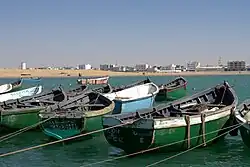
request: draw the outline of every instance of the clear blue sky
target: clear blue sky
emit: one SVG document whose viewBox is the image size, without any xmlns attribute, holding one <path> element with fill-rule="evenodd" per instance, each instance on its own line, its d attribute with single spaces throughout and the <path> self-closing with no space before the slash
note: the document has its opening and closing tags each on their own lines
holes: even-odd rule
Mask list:
<svg viewBox="0 0 250 167">
<path fill-rule="evenodd" d="M 57 65 L 75 65 L 79 64 L 90 63 L 96 66 L 102 63 L 115 63 L 128 65 L 138 63 L 146 63 L 162 65 L 167 65 L 171 63 L 177 63 L 184 64 L 190 60 L 197 60 L 204 64 L 216 64 L 220 55 L 225 64 L 228 60 L 233 60 L 242 59 L 250 63 L 250 0 L 196 0 L 125 0 L 53 0 L 6 0 L 1 2 L 0 7 L 0 54 L 1 56 L 0 67 L 15 67 L 19 66 L 21 61 L 26 61 L 28 66 Z"/>
</svg>

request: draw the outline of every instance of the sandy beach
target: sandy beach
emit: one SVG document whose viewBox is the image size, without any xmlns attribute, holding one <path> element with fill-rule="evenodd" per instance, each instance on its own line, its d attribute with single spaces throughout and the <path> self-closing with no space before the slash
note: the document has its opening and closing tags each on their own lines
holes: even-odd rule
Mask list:
<svg viewBox="0 0 250 167">
<path fill-rule="evenodd" d="M 219 71 L 201 72 L 190 72 L 170 73 L 166 73 L 140 72 L 114 72 L 110 71 L 92 70 L 57 70 L 37 69 L 30 69 L 26 70 L 14 69 L 0 69 L 0 77 L 3 78 L 15 78 L 23 76 L 32 77 L 78 77 L 79 73 L 83 76 L 102 76 L 106 75 L 113 76 L 144 76 L 142 75 L 151 76 L 190 76 L 211 75 L 250 75 L 250 71 L 238 72 L 232 72 L 222 71 L 224 72 Z"/>
</svg>

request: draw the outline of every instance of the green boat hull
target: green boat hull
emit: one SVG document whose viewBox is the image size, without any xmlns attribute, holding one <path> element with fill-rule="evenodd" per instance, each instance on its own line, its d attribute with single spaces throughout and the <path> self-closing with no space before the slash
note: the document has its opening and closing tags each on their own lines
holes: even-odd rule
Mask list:
<svg viewBox="0 0 250 167">
<path fill-rule="evenodd" d="M 2 113 L 1 118 L 1 125 L 10 129 L 20 129 L 35 125 L 36 124 L 40 121 L 39 120 L 38 113 L 44 108 L 38 107 L 40 108 L 35 108 L 23 110 L 10 111 L 6 111 Z"/>
<path fill-rule="evenodd" d="M 245 124 L 241 126 L 240 125 L 239 129 L 241 136 L 242 139 L 245 145 L 249 148 L 250 148 L 250 128 L 249 124 Z"/>
<path fill-rule="evenodd" d="M 213 142 L 205 142 L 216 138 L 220 134 L 226 132 L 221 129 L 230 126 L 229 122 L 229 116 L 226 116 L 219 119 L 207 122 L 206 121 L 205 127 L 204 137 L 201 135 L 201 128 L 202 124 L 190 125 L 190 145 L 186 137 L 187 131 L 187 126 L 173 128 L 159 129 L 147 129 L 131 128 L 121 127 L 105 131 L 104 133 L 107 140 L 110 144 L 123 150 L 128 153 L 131 153 L 140 151 L 155 147 L 161 147 L 156 151 L 178 151 L 183 150 L 200 145 L 205 146 L 210 144 Z M 218 132 L 212 133 L 214 131 Z M 203 139 L 205 136 L 205 141 Z"/>
<path fill-rule="evenodd" d="M 60 121 L 52 122 L 59 119 L 57 119 L 57 118 L 49 120 L 42 124 L 42 128 L 44 133 L 48 136 L 52 138 L 57 139 L 59 140 L 68 138 L 74 136 L 84 133 L 87 133 L 92 131 L 101 129 L 102 127 L 101 116 L 97 116 L 97 117 L 86 118 L 72 119 L 61 119 Z M 96 134 L 95 132 L 94 134 L 90 136 L 92 136 Z"/>
<path fill-rule="evenodd" d="M 76 117 L 67 118 L 63 117 L 62 118 L 58 117 L 52 118 L 45 122 L 41 124 L 44 133 L 51 138 L 57 139 L 59 140 L 64 139 L 78 135 L 91 132 L 102 129 L 102 116 L 111 113 L 114 107 L 114 103 L 112 101 L 112 104 L 104 109 L 100 110 L 92 111 L 85 113 L 86 115 L 76 118 Z M 43 121 L 47 119 L 48 119 L 41 115 L 40 114 L 40 119 Z M 103 133 L 99 132 L 98 133 L 94 133 L 89 136 L 95 136 Z"/>
<path fill-rule="evenodd" d="M 98 116 L 96 117 L 87 118 L 86 120 L 85 129 L 85 132 L 91 132 L 97 130 L 102 129 L 102 116 Z M 101 133 L 95 133 L 91 134 L 91 136 L 94 136 L 99 134 Z"/>
<path fill-rule="evenodd" d="M 186 96 L 187 92 L 185 87 L 181 87 L 181 88 L 176 89 L 169 92 L 165 89 L 161 89 L 157 95 L 155 99 L 157 101 L 170 101 L 179 99 L 185 96 Z"/>
<path fill-rule="evenodd" d="M 84 127 L 84 118 L 67 119 L 63 118 L 54 118 L 47 121 L 42 124 L 43 132 L 48 136 L 52 138 L 59 139 L 63 139 L 74 136 L 81 133 L 83 131 Z M 47 119 L 42 119 L 42 121 L 45 121 Z"/>
</svg>

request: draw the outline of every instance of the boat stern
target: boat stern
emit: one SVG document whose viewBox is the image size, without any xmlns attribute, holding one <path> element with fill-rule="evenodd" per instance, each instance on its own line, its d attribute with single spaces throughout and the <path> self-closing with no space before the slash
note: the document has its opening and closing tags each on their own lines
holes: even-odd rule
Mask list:
<svg viewBox="0 0 250 167">
<path fill-rule="evenodd" d="M 64 112 L 59 111 L 57 112 L 54 111 L 50 112 L 41 112 L 39 115 L 40 118 L 42 122 L 41 127 L 45 135 L 46 135 L 52 138 L 60 140 L 60 139 L 64 139 L 70 137 L 81 134 L 84 128 L 84 124 L 85 120 L 84 115 L 80 112 L 72 112 L 68 111 Z"/>
<path fill-rule="evenodd" d="M 148 148 L 152 145 L 154 138 L 154 128 L 153 130 L 154 123 L 153 119 L 145 119 L 141 118 L 135 121 L 131 122 L 123 122 L 118 119 L 114 117 L 110 117 L 106 116 L 108 117 L 103 117 L 103 124 L 104 132 L 105 137 L 109 144 L 116 147 L 121 149 L 128 153 L 131 153 L 140 151 L 144 150 Z"/>
</svg>

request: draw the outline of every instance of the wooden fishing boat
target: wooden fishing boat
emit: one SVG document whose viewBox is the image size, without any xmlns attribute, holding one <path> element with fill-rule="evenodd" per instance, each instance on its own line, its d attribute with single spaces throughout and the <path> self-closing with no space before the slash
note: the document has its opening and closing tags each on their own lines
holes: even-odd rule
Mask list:
<svg viewBox="0 0 250 167">
<path fill-rule="evenodd" d="M 101 77 L 92 77 L 79 79 L 78 78 L 77 83 L 83 85 L 89 85 L 87 84 L 91 85 L 95 85 L 108 84 L 109 78 L 109 76 L 103 76 Z"/>
<path fill-rule="evenodd" d="M 65 91 L 60 87 L 51 91 L 40 93 L 42 94 L 34 95 L 35 96 L 24 97 L 20 99 L 15 100 L 11 100 L 4 102 L 0 103 L 0 107 L 1 125 L 6 127 L 10 129 L 21 129 L 38 123 L 39 119 L 38 115 L 39 111 L 46 108 L 47 106 L 56 104 L 59 102 L 67 101 L 67 100 L 79 95 L 86 91 L 87 87 L 88 86 L 81 86 L 80 88 L 72 89 L 67 92 L 63 92 Z"/>
<path fill-rule="evenodd" d="M 75 97 L 65 102 L 62 102 L 57 105 L 51 106 L 44 110 L 40 111 L 39 117 L 41 118 L 41 121 L 45 121 L 41 125 L 43 131 L 46 135 L 55 139 L 62 139 L 77 135 L 85 132 L 89 132 L 95 130 L 101 129 L 102 127 L 101 117 L 106 114 L 111 113 L 114 107 L 114 102 L 105 97 L 100 94 L 95 92 L 90 91 Z"/>
<path fill-rule="evenodd" d="M 155 99 L 157 101 L 172 100 L 176 100 L 181 98 L 185 96 L 186 94 L 186 89 L 187 83 L 186 79 L 182 77 L 179 77 L 175 79 L 167 84 L 163 85 L 160 85 L 159 88 L 160 89 L 158 94 L 157 95 Z"/>
<path fill-rule="evenodd" d="M 250 99 L 247 99 L 238 106 L 236 111 L 235 112 L 235 116 L 237 123 L 238 124 L 242 126 L 239 126 L 239 130 L 241 135 L 241 137 L 245 145 L 250 148 Z"/>
<path fill-rule="evenodd" d="M 114 115 L 108 115 L 103 117 L 103 128 L 116 127 L 105 130 L 104 132 L 106 139 L 110 144 L 123 150 L 128 153 L 135 152 L 147 149 L 151 147 L 170 145 L 161 150 L 173 150 L 175 151 L 184 149 L 188 149 L 195 146 L 201 145 L 205 146 L 211 143 L 207 141 L 225 132 L 225 127 L 231 126 L 229 117 L 233 116 L 233 112 L 238 102 L 238 99 L 234 91 L 226 81 L 224 84 L 218 85 L 216 87 L 208 89 L 194 95 L 177 100 L 170 104 L 161 105 L 150 109 L 138 110 L 137 112 Z M 230 129 L 226 129 L 227 132 Z M 216 131 L 216 133 L 210 133 Z M 171 144 L 175 142 L 172 146 Z"/>
<path fill-rule="evenodd" d="M 40 85 L 41 86 L 37 86 L 25 89 L 18 91 L 2 94 L 0 96 L 0 102 L 6 101 L 8 100 L 19 99 L 23 97 L 31 96 L 39 94 L 42 92 L 42 86 Z"/>
<path fill-rule="evenodd" d="M 152 107 L 154 103 L 156 94 L 159 92 L 159 89 L 157 85 L 156 85 L 152 82 L 144 84 L 134 86 L 129 88 L 124 89 L 120 91 L 104 94 L 104 96 L 115 102 L 115 107 L 113 113 L 114 114 L 118 114 L 122 112 L 133 112 L 139 109 Z"/>
<path fill-rule="evenodd" d="M 22 79 L 19 80 L 8 84 L 1 85 L 0 88 L 0 94 L 2 94 L 10 92 L 16 91 L 20 89 L 22 84 Z"/>
</svg>

